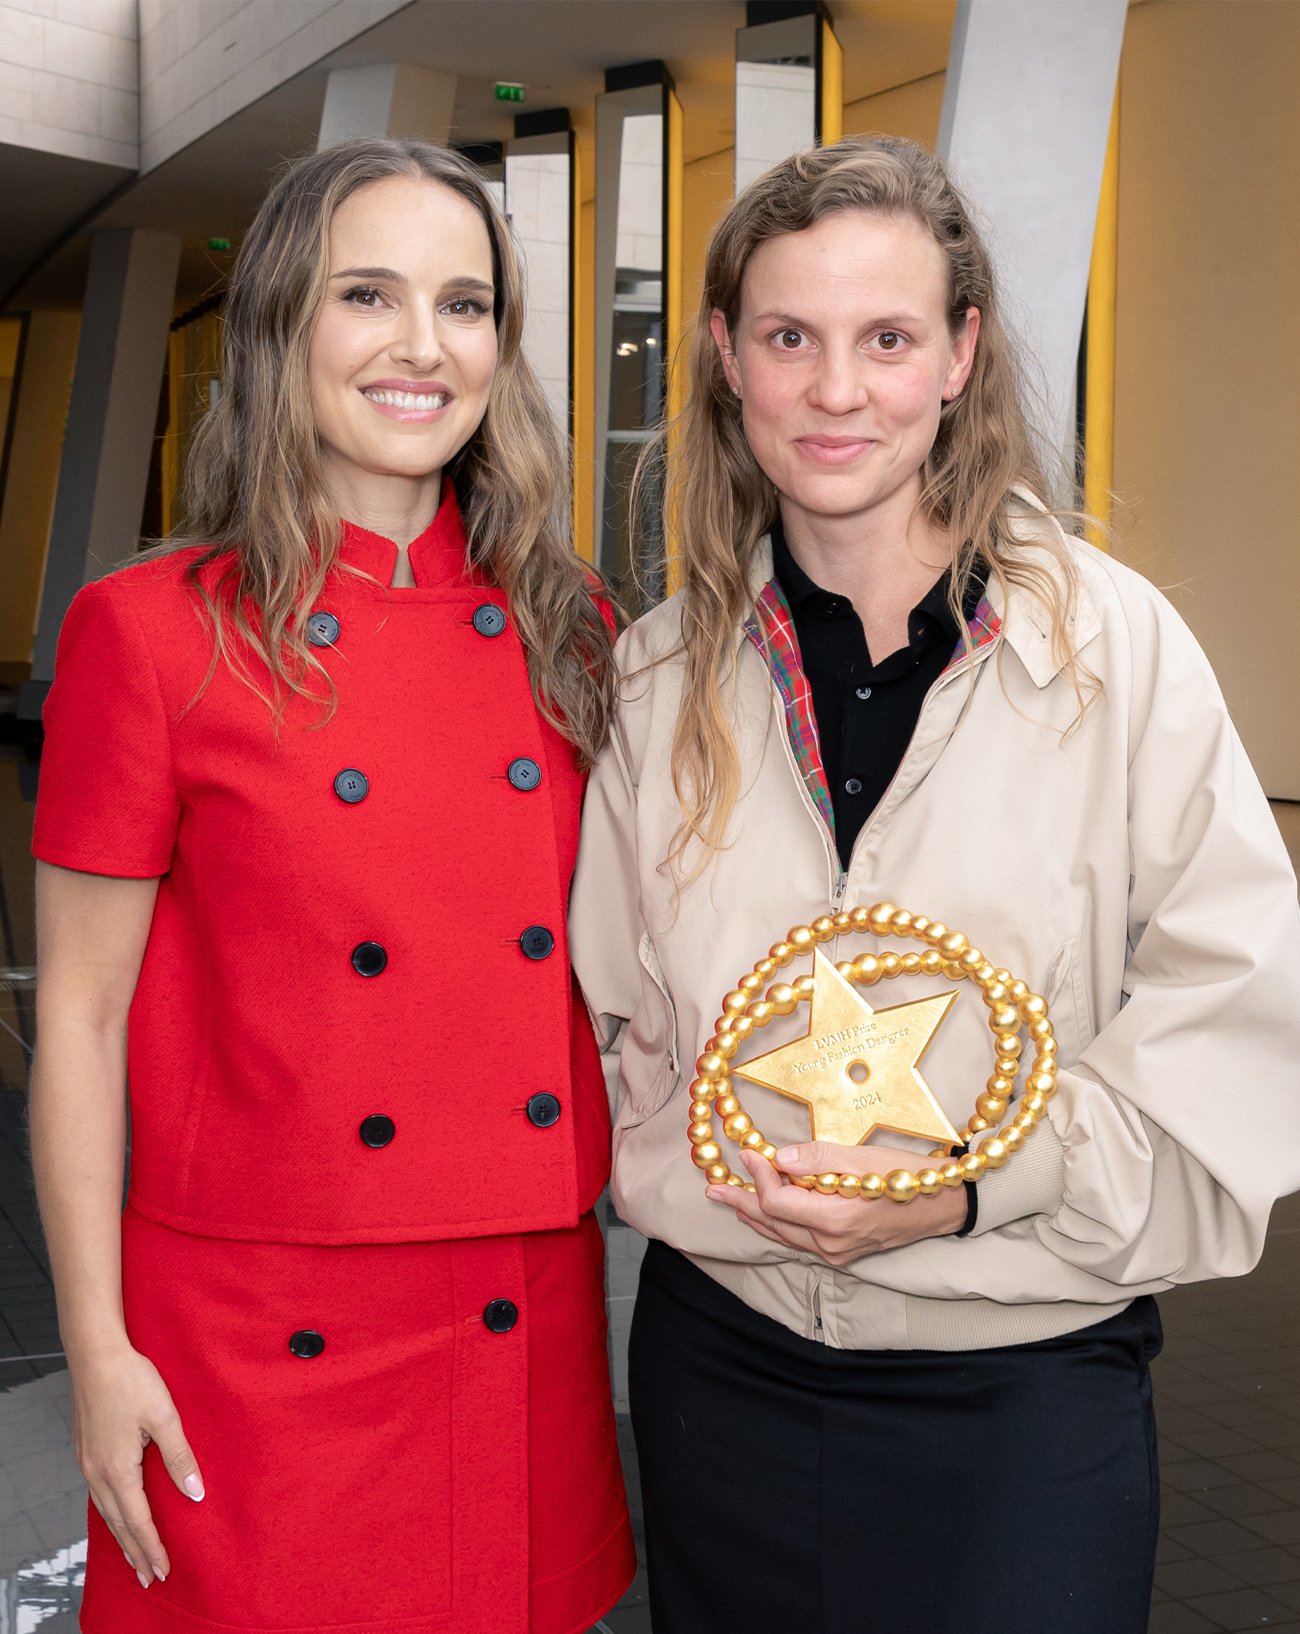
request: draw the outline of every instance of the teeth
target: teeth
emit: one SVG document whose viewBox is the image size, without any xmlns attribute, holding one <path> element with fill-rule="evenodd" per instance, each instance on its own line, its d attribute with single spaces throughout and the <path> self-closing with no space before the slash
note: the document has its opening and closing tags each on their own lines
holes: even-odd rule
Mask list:
<svg viewBox="0 0 1300 1634">
<path fill-rule="evenodd" d="M 363 394 L 372 401 L 385 406 L 391 406 L 406 410 L 427 411 L 439 409 L 445 405 L 447 398 L 443 393 L 427 394 L 381 389 L 366 389 Z"/>
</svg>

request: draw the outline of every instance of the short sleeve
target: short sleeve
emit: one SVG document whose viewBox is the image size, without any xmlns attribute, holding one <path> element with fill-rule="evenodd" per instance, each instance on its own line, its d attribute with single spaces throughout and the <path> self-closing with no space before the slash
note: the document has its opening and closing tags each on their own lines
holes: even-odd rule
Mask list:
<svg viewBox="0 0 1300 1634">
<path fill-rule="evenodd" d="M 132 600 L 130 585 L 114 577 L 87 585 L 74 599 L 61 629 L 53 684 L 44 708 L 45 731 L 32 848 L 36 858 L 71 870 L 128 878 L 153 878 L 165 874 L 171 866 L 179 816 L 170 727 L 155 660 Z"/>
</svg>

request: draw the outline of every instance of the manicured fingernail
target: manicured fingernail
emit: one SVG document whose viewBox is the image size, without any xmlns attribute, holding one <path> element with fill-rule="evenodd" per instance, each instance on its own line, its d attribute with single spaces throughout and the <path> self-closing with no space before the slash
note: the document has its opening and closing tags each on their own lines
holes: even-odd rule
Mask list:
<svg viewBox="0 0 1300 1634">
<path fill-rule="evenodd" d="M 151 1568 L 155 1577 L 160 1581 L 166 1582 L 166 1574 L 158 1565 L 151 1563 Z"/>
<path fill-rule="evenodd" d="M 798 1158 L 798 1147 L 786 1147 L 778 1149 L 776 1156 L 776 1160 L 782 1164 L 794 1163 Z"/>
<path fill-rule="evenodd" d="M 201 1477 L 196 1473 L 191 1473 L 185 1477 L 182 1484 L 184 1490 L 189 1497 L 195 1501 L 201 1501 L 205 1495 L 205 1490 Z"/>
<path fill-rule="evenodd" d="M 150 1585 L 150 1580 L 141 1572 L 137 1570 L 136 1575 L 142 1587 L 147 1589 Z"/>
<path fill-rule="evenodd" d="M 713 1201 L 718 1201 L 722 1195 L 721 1188 L 710 1186 L 706 1188 L 706 1198 Z"/>
</svg>

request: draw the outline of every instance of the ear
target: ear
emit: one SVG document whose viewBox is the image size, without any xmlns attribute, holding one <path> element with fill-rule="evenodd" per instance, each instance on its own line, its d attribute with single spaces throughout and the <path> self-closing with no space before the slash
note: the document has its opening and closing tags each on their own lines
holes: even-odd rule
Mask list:
<svg viewBox="0 0 1300 1634">
<path fill-rule="evenodd" d="M 709 320 L 710 333 L 718 350 L 727 382 L 733 392 L 739 392 L 740 380 L 734 350 L 725 317 L 720 309 L 714 309 Z"/>
<path fill-rule="evenodd" d="M 981 319 L 981 314 L 978 308 L 972 306 L 966 310 L 962 326 L 953 337 L 953 357 L 945 378 L 943 394 L 945 400 L 950 400 L 960 395 L 969 378 L 974 362 Z"/>
</svg>

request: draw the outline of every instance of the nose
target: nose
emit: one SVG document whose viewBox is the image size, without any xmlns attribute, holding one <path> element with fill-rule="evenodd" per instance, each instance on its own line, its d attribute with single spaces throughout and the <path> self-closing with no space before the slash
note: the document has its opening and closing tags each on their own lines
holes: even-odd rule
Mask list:
<svg viewBox="0 0 1300 1634">
<path fill-rule="evenodd" d="M 828 346 L 823 349 L 812 383 L 810 398 L 813 405 L 830 414 L 843 415 L 861 407 L 867 402 L 867 365 L 853 346 Z"/>
<path fill-rule="evenodd" d="M 418 301 L 409 301 L 402 307 L 402 321 L 394 338 L 392 348 L 395 361 L 422 372 L 437 366 L 444 356 L 438 315 L 432 304 Z"/>
</svg>

